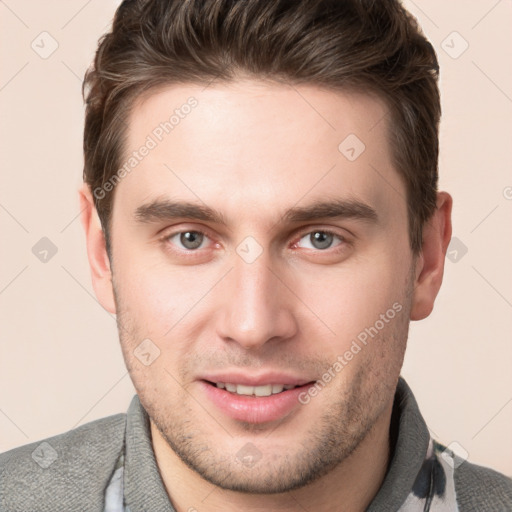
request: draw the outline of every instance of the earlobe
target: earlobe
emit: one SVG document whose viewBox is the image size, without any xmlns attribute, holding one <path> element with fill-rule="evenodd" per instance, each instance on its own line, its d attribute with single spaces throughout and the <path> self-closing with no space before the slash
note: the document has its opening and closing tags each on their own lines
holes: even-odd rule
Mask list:
<svg viewBox="0 0 512 512">
<path fill-rule="evenodd" d="M 107 251 L 105 237 L 89 186 L 84 184 L 79 191 L 81 218 L 82 225 L 85 232 L 88 258 L 90 267 L 93 287 L 97 298 L 103 307 L 108 311 L 112 313 L 116 313 L 115 303 L 113 290 L 111 265 Z"/>
<path fill-rule="evenodd" d="M 432 311 L 434 302 L 442 283 L 444 268 L 445 256 L 452 232 L 451 220 L 452 200 L 451 196 L 445 192 L 439 192 L 437 196 L 437 209 L 423 228 L 423 238 L 422 249 L 416 260 L 416 269 L 411 316 L 411 320 L 420 320 L 426 318 Z"/>
</svg>

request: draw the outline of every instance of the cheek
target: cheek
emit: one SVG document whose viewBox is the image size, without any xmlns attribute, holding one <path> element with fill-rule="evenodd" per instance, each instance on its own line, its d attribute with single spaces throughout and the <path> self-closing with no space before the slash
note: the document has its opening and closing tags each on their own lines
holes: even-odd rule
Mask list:
<svg viewBox="0 0 512 512">
<path fill-rule="evenodd" d="M 194 276 L 194 281 L 192 286 L 190 272 L 177 269 L 173 269 L 168 266 L 160 264 L 153 264 L 147 259 L 141 258 L 139 262 L 131 258 L 123 261 L 115 271 L 116 292 L 125 311 L 129 313 L 131 320 L 135 321 L 139 329 L 147 330 L 147 334 L 160 338 L 173 328 L 177 321 L 191 309 L 204 292 L 202 289 L 200 275 Z"/>
<path fill-rule="evenodd" d="M 186 318 L 190 300 L 182 292 L 183 283 L 175 276 L 165 276 L 154 268 L 131 265 L 119 266 L 114 274 L 116 285 L 116 300 L 118 304 L 118 319 L 119 335 L 124 359 L 132 380 L 139 394 L 149 401 L 156 393 L 174 396 L 180 392 L 178 383 L 181 379 L 177 363 L 185 358 L 191 347 L 188 342 L 190 336 L 184 336 L 181 319 Z"/>
<path fill-rule="evenodd" d="M 325 339 L 332 339 L 333 344 L 348 343 L 362 331 L 372 326 L 379 320 L 381 315 L 392 316 L 400 306 L 392 306 L 397 303 L 405 309 L 408 267 L 406 262 L 400 263 L 391 256 L 372 259 L 371 263 L 357 262 L 350 266 L 334 268 L 316 276 L 304 275 L 298 280 L 299 286 L 298 294 L 302 299 L 332 331 Z"/>
<path fill-rule="evenodd" d="M 189 360 L 201 349 L 197 347 L 212 316 L 205 309 L 211 312 L 214 295 L 211 290 L 218 277 L 207 271 L 206 266 L 202 269 L 192 267 L 176 269 L 162 263 L 150 264 L 141 259 L 140 264 L 131 257 L 118 266 L 114 273 L 120 338 L 126 363 L 134 372 L 133 379 L 144 385 L 149 380 L 161 389 L 171 389 L 174 381 L 168 372 L 181 381 L 185 370 L 184 362 Z M 148 367 L 142 365 L 135 355 L 142 350 L 137 348 L 141 342 L 148 339 L 157 346 L 158 358 Z"/>
</svg>

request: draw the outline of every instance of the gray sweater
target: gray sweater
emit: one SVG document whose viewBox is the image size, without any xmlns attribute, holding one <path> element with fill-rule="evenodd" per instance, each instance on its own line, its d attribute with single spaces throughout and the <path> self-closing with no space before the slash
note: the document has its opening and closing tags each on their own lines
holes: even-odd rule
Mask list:
<svg viewBox="0 0 512 512">
<path fill-rule="evenodd" d="M 107 510 L 174 512 L 160 476 L 152 447 L 148 416 L 137 396 L 133 397 L 128 412 L 97 420 L 60 435 L 11 450 L 0 455 L 0 512 L 15 512 L 106 511 L 105 495 L 109 494 Z M 391 429 L 393 452 L 384 482 L 367 510 L 371 512 L 396 511 L 433 511 L 487 512 L 512 511 L 512 480 L 488 468 L 475 465 L 461 459 L 431 438 L 411 390 L 401 377 L 396 392 Z M 117 505 L 112 502 L 117 494 L 120 501 Z"/>
</svg>

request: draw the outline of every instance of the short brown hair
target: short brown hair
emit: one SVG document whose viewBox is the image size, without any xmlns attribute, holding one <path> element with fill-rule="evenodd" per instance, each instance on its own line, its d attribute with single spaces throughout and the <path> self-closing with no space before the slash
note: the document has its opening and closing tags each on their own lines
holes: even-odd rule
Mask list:
<svg viewBox="0 0 512 512">
<path fill-rule="evenodd" d="M 361 90 L 375 93 L 385 101 L 390 111 L 389 136 L 395 167 L 406 183 L 411 248 L 416 254 L 422 247 L 422 228 L 435 209 L 438 174 L 438 128 L 441 110 L 438 86 L 438 62 L 433 48 L 422 34 L 414 18 L 395 0 L 125 0 L 117 10 L 111 31 L 101 38 L 92 68 L 87 71 L 83 88 L 86 107 L 84 138 L 84 180 L 93 190 L 100 190 L 117 171 L 121 161 L 126 135 L 126 123 L 131 108 L 139 95 L 165 84 L 206 84 L 214 80 L 228 82 L 242 76 L 287 83 L 315 85 L 336 90 Z M 113 192 L 99 197 L 94 193 L 95 203 L 108 244 Z"/>
</svg>

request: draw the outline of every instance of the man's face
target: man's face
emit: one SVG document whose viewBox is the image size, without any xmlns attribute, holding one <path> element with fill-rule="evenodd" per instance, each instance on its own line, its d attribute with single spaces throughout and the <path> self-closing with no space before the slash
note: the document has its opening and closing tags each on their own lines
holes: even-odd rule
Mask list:
<svg viewBox="0 0 512 512">
<path fill-rule="evenodd" d="M 188 466 L 212 483 L 228 489 L 250 492 L 284 492 L 316 479 L 344 460 L 379 426 L 386 425 L 404 355 L 411 304 L 413 258 L 409 245 L 405 186 L 391 163 L 384 104 L 371 96 L 330 92 L 311 86 L 290 87 L 241 80 L 231 85 L 173 86 L 154 93 L 136 104 L 130 118 L 125 160 L 143 145 L 153 146 L 116 187 L 112 221 L 112 269 L 120 336 L 125 360 L 142 403 L 162 438 Z M 168 134 L 155 129 L 193 96 L 198 105 L 180 110 L 182 115 Z M 184 203 L 217 212 L 222 218 L 201 218 L 172 206 Z M 338 204 L 338 216 L 327 215 L 333 208 L 304 213 L 299 210 L 327 202 Z"/>
</svg>

